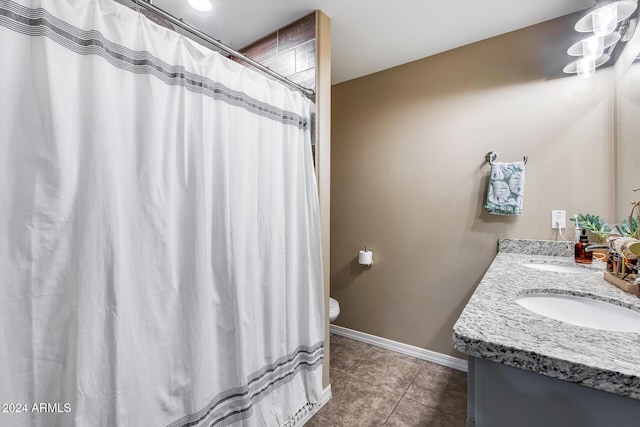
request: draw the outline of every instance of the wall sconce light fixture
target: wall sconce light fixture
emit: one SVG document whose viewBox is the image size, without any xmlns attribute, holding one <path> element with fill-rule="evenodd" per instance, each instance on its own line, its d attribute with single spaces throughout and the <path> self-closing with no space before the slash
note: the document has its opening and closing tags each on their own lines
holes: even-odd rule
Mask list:
<svg viewBox="0 0 640 427">
<path fill-rule="evenodd" d="M 571 74 L 577 74 L 584 78 L 589 78 L 595 73 L 595 69 L 601 65 L 609 61 L 610 57 L 608 54 L 603 54 L 598 58 L 594 60 L 582 57 L 571 62 L 563 69 L 564 73 Z"/>
<path fill-rule="evenodd" d="M 574 73 L 584 78 L 589 78 L 594 74 L 597 67 L 609 61 L 611 53 L 616 44 L 621 38 L 623 34 L 616 32 L 619 23 L 629 18 L 637 8 L 637 0 L 624 0 L 620 1 L 600 0 L 595 7 L 576 23 L 575 30 L 579 32 L 592 32 L 593 34 L 579 41 L 570 47 L 567 51 L 568 55 L 580 57 L 566 66 L 563 71 L 569 74 Z M 621 32 L 627 31 L 621 25 Z M 607 48 L 611 48 L 608 53 L 604 53 Z"/>
<path fill-rule="evenodd" d="M 603 37 L 614 32 L 619 22 L 628 18 L 637 9 L 637 2 L 633 0 L 624 0 L 622 1 L 605 2 L 601 1 L 597 7 L 588 13 L 576 23 L 575 30 L 579 32 L 592 32 L 597 36 Z"/>
<path fill-rule="evenodd" d="M 620 40 L 621 36 L 619 32 L 614 32 L 604 37 L 600 37 L 593 35 L 585 38 L 573 44 L 566 52 L 571 56 L 578 56 L 591 57 L 596 59 L 604 53 L 604 50 L 616 44 Z"/>
</svg>

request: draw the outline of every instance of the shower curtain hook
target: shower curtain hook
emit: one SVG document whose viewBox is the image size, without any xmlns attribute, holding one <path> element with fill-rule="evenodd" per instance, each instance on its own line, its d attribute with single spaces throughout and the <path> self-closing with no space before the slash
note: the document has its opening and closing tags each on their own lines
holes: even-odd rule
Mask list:
<svg viewBox="0 0 640 427">
<path fill-rule="evenodd" d="M 184 18 L 180 18 L 180 36 L 183 37 L 184 24 L 183 19 Z"/>
<path fill-rule="evenodd" d="M 136 6 L 136 10 L 138 14 L 139 15 L 140 15 L 140 5 L 136 2 L 134 2 Z M 141 16 L 137 16 L 139 17 Z"/>
</svg>

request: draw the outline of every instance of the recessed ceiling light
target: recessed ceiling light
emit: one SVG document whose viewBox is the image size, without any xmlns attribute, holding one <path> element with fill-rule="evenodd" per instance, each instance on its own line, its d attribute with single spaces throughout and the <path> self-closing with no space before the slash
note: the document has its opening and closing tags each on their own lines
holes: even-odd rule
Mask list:
<svg viewBox="0 0 640 427">
<path fill-rule="evenodd" d="M 210 0 L 189 0 L 189 3 L 191 7 L 198 11 L 203 12 L 207 12 L 211 11 L 212 7 L 212 4 Z"/>
</svg>

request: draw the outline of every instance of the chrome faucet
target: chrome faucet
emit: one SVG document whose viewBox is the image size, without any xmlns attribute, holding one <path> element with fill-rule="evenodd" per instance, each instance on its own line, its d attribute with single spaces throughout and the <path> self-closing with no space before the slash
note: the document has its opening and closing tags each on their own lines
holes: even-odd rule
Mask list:
<svg viewBox="0 0 640 427">
<path fill-rule="evenodd" d="M 584 251 L 590 252 L 594 250 L 595 249 L 606 249 L 610 250 L 610 248 L 608 245 L 604 244 L 593 244 L 585 247 Z"/>
</svg>

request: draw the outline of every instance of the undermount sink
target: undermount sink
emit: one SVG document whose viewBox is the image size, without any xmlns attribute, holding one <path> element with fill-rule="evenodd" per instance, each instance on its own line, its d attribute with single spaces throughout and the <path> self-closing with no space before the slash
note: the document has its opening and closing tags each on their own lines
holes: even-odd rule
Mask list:
<svg viewBox="0 0 640 427">
<path fill-rule="evenodd" d="M 586 268 L 579 267 L 559 264 L 537 263 L 525 263 L 527 264 L 522 264 L 524 267 L 546 271 L 561 273 L 570 274 L 582 274 L 587 273 L 592 271 Z"/>
<path fill-rule="evenodd" d="M 603 301 L 584 296 L 578 296 L 566 294 L 536 293 L 522 295 L 516 298 L 516 302 L 523 307 L 535 313 L 560 321 L 580 326 L 597 329 L 612 331 L 640 333 L 640 312 Z"/>
</svg>

